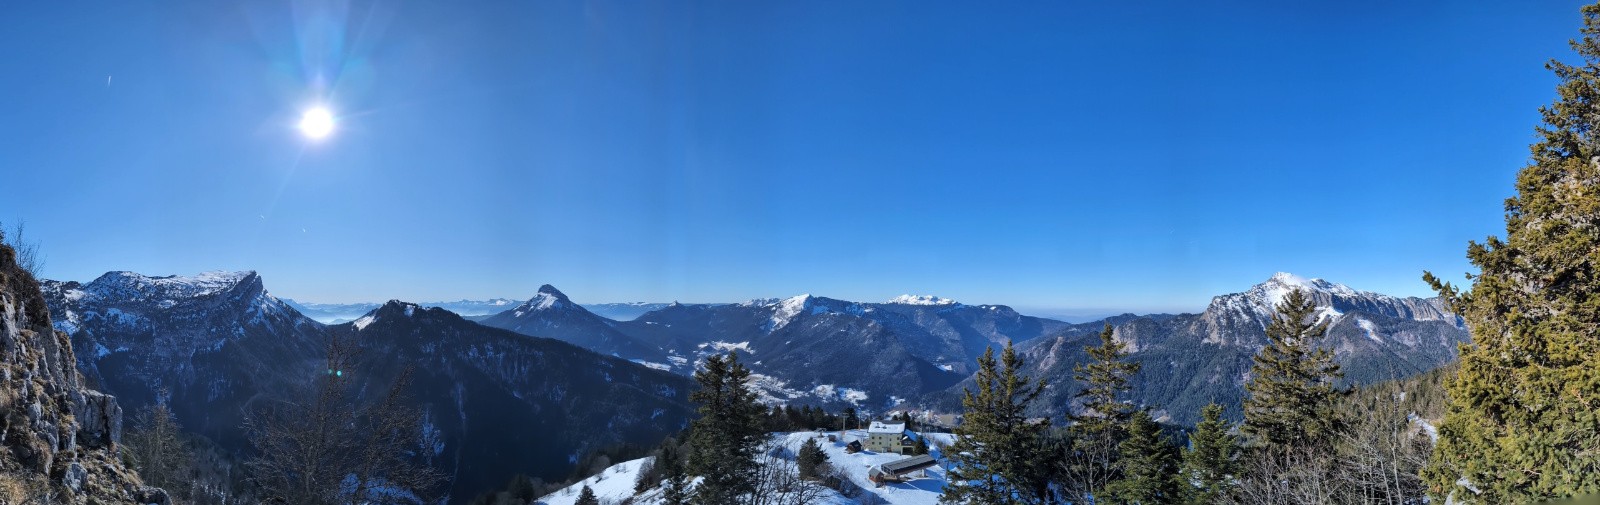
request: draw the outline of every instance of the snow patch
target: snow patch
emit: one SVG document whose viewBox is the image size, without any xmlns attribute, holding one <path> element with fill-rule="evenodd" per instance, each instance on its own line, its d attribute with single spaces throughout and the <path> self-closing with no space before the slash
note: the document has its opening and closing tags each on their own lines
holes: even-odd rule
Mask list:
<svg viewBox="0 0 1600 505">
<path fill-rule="evenodd" d="M 1366 337 L 1375 342 L 1383 342 L 1382 338 L 1378 334 L 1376 325 L 1370 321 L 1362 318 L 1358 318 L 1356 324 L 1363 330 Z"/>
<path fill-rule="evenodd" d="M 359 331 L 364 330 L 364 328 L 376 321 L 376 317 L 373 315 L 366 315 L 356 320 L 352 323 L 356 330 Z"/>
</svg>

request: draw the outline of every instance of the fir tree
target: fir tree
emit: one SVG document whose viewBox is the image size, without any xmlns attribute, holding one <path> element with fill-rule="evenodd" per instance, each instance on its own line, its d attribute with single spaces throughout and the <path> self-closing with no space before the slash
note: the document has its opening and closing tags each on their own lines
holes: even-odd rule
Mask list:
<svg viewBox="0 0 1600 505">
<path fill-rule="evenodd" d="M 1600 492 L 1600 329 L 1600 157 L 1600 28 L 1600 5 L 1583 6 L 1581 38 L 1569 43 L 1582 60 L 1575 65 L 1553 60 L 1546 65 L 1559 79 L 1557 101 L 1541 109 L 1542 121 L 1529 163 L 1516 175 L 1516 195 L 1505 202 L 1505 239 L 1494 237 L 1468 246 L 1467 257 L 1481 272 L 1469 276 L 1471 288 L 1465 293 L 1425 272 L 1424 278 L 1448 301 L 1470 329 L 1473 342 L 1462 346 L 1459 372 L 1447 385 L 1449 402 L 1430 465 L 1423 473 L 1433 494 L 1479 503 L 1517 503 Z"/>
<path fill-rule="evenodd" d="M 742 494 L 755 487 L 759 469 L 756 456 L 760 445 L 766 434 L 763 430 L 763 414 L 765 410 L 757 401 L 757 396 L 747 383 L 751 372 L 739 363 L 736 354 L 730 352 L 725 359 L 718 354 L 707 358 L 704 368 L 693 375 L 700 389 L 691 394 L 691 400 L 699 404 L 700 417 L 693 422 L 689 443 L 689 468 L 691 473 L 704 477 L 695 492 L 694 503 L 706 505 L 721 505 L 737 503 Z"/>
<path fill-rule="evenodd" d="M 1147 411 L 1141 409 L 1133 414 L 1127 426 L 1127 437 L 1118 447 L 1119 455 L 1118 466 L 1122 477 L 1106 486 L 1107 503 L 1139 504 L 1146 505 L 1179 503 L 1183 496 L 1179 488 L 1177 448 L 1161 435 L 1160 427 L 1150 416 Z"/>
<path fill-rule="evenodd" d="M 1048 475 L 1043 466 L 1042 435 L 1049 422 L 1030 422 L 1025 415 L 1027 408 L 1046 386 L 1043 380 L 1035 381 L 1021 374 L 1022 361 L 1008 343 L 997 363 L 991 347 L 977 360 L 979 369 L 975 376 L 976 390 L 966 389 L 963 396 L 965 422 L 956 428 L 957 440 L 945 453 L 953 464 L 941 499 L 943 503 L 1019 504 L 1045 503 L 1049 500 Z"/>
<path fill-rule="evenodd" d="M 1134 406 L 1118 398 L 1128 393 L 1130 379 L 1141 368 L 1138 363 L 1128 361 L 1124 343 L 1114 340 L 1114 328 L 1108 322 L 1100 335 L 1100 345 L 1084 348 L 1092 361 L 1075 366 L 1075 378 L 1084 387 L 1075 396 L 1083 401 L 1084 410 L 1082 414 L 1067 413 L 1073 423 L 1068 429 L 1067 453 L 1060 461 L 1064 490 L 1072 501 L 1088 502 L 1108 484 L 1118 479 L 1117 448 L 1134 413 Z"/>
<path fill-rule="evenodd" d="M 814 479 L 820 477 L 822 469 L 827 462 L 827 455 L 823 451 L 814 438 L 807 438 L 801 447 L 797 455 L 797 465 L 800 478 L 805 479 Z"/>
<path fill-rule="evenodd" d="M 662 443 L 660 453 L 655 462 L 662 475 L 662 505 L 685 505 L 688 501 L 688 478 L 686 474 L 678 442 L 671 437 Z"/>
<path fill-rule="evenodd" d="M 599 501 L 596 495 L 588 485 L 584 485 L 581 490 L 579 496 L 575 502 L 575 505 L 599 505 Z"/>
<path fill-rule="evenodd" d="M 1228 425 L 1221 418 L 1223 410 L 1221 405 L 1213 403 L 1204 407 L 1201 412 L 1202 420 L 1189 435 L 1189 446 L 1182 453 L 1183 459 L 1180 481 L 1188 492 L 1187 504 L 1203 505 L 1221 502 L 1227 496 L 1231 481 L 1238 471 L 1236 458 L 1239 450 L 1237 437 L 1228 433 Z"/>
<path fill-rule="evenodd" d="M 860 419 L 854 407 L 846 407 L 843 421 L 845 425 L 845 429 L 854 429 L 859 427 L 860 423 Z"/>
<path fill-rule="evenodd" d="M 1319 340 L 1326 335 L 1327 323 L 1317 321 L 1315 303 L 1296 288 L 1276 308 L 1276 312 L 1266 330 L 1269 342 L 1254 358 L 1250 381 L 1245 385 L 1248 395 L 1243 404 L 1245 420 L 1242 429 L 1257 446 L 1276 449 L 1301 448 L 1316 450 L 1331 448 L 1336 423 L 1335 406 L 1337 395 L 1333 382 L 1342 375 L 1330 350 L 1316 347 Z"/>
</svg>

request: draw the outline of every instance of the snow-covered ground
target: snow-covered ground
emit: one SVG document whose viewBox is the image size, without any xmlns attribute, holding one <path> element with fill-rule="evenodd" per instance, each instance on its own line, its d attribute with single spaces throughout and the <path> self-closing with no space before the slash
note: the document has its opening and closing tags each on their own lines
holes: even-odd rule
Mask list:
<svg viewBox="0 0 1600 505">
<path fill-rule="evenodd" d="M 907 456 L 866 451 L 853 454 L 845 453 L 845 445 L 851 440 L 866 440 L 865 430 L 850 430 L 840 435 L 839 431 L 774 433 L 772 443 L 783 448 L 784 457 L 793 458 L 807 438 L 817 438 L 833 468 L 840 469 L 848 479 L 862 489 L 863 495 L 850 499 L 828 489 L 820 503 L 831 505 L 858 505 L 862 503 L 881 503 L 893 505 L 935 505 L 946 481 L 943 467 L 928 468 L 924 477 L 878 487 L 868 479 L 868 471 L 874 466 L 899 460 Z M 619 463 L 599 474 L 542 498 L 538 503 L 548 505 L 573 505 L 584 486 L 588 485 L 603 504 L 616 504 L 631 497 L 635 505 L 653 505 L 659 502 L 659 490 L 653 489 L 635 497 L 634 487 L 639 471 L 648 458 Z M 928 433 L 923 435 L 936 457 L 940 457 L 938 449 L 954 442 L 954 436 L 949 434 Z M 833 442 L 826 440 L 829 434 L 835 435 L 837 440 Z"/>
</svg>

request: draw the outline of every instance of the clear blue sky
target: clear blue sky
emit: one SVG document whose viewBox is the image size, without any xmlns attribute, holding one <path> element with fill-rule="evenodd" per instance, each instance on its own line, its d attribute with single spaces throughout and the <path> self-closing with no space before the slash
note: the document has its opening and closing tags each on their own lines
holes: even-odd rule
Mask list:
<svg viewBox="0 0 1600 505">
<path fill-rule="evenodd" d="M 874 301 L 909 292 L 1044 310 L 1198 311 L 1215 294 L 1240 291 L 1281 269 L 1393 294 L 1428 295 L 1419 278 L 1424 268 L 1459 279 L 1466 242 L 1502 230 L 1501 205 L 1527 155 L 1539 107 L 1556 96 L 1546 59 L 1572 57 L 1566 43 L 1581 25 L 1576 2 L 1003 2 L 978 7 L 970 2 L 294 2 L 205 2 L 10 2 L 0 9 L 0 166 L 4 170 L 0 221 L 24 220 L 48 257 L 46 277 L 87 281 L 110 269 L 180 275 L 215 269 L 258 269 L 276 294 L 311 302 L 529 297 L 545 282 L 581 301 L 728 301 L 802 293 Z M 320 101 L 339 117 L 333 137 L 311 143 L 294 128 L 303 110 Z"/>
</svg>

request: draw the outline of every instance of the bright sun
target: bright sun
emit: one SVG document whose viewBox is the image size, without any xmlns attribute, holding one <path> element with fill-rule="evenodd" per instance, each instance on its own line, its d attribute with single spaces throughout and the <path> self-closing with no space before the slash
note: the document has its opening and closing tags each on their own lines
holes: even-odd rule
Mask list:
<svg viewBox="0 0 1600 505">
<path fill-rule="evenodd" d="M 313 140 L 318 140 L 329 136 L 333 131 L 335 124 L 335 118 L 328 109 L 319 106 L 306 110 L 303 114 L 298 126 L 302 134 Z"/>
</svg>

